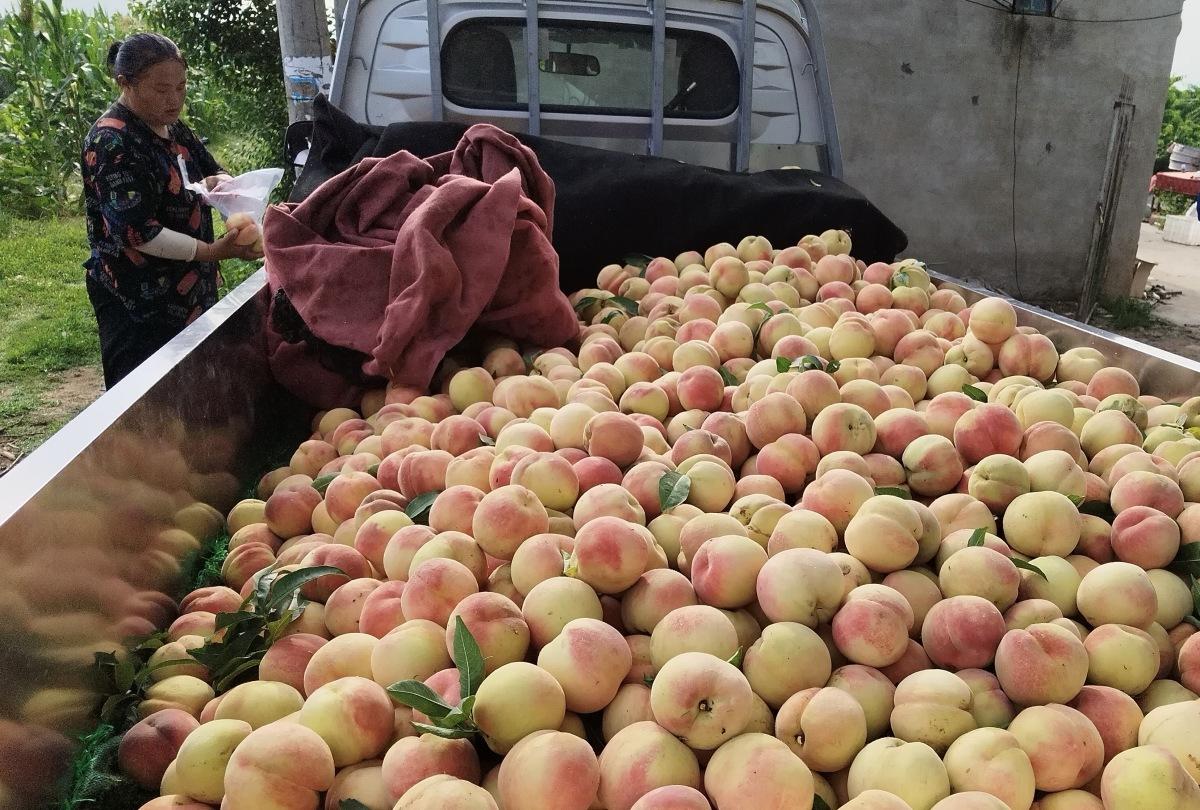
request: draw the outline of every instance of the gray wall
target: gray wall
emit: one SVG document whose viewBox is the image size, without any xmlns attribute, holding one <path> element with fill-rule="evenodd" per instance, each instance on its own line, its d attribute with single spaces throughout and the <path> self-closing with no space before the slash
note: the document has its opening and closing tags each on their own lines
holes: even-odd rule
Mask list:
<svg viewBox="0 0 1200 810">
<path fill-rule="evenodd" d="M 1081 290 L 1107 156 L 1115 103 L 1126 77 L 1132 78 L 1136 108 L 1109 261 L 1106 290 L 1127 294 L 1175 44 L 1183 0 L 1061 0 L 1056 15 L 1095 20 L 1172 15 L 1160 20 L 1133 22 L 1087 22 L 1014 15 L 998 7 L 999 0 L 816 0 L 826 43 L 846 179 L 864 192 L 910 235 L 910 254 L 924 258 L 935 270 L 984 283 L 1026 300 L 1075 299 Z"/>
</svg>

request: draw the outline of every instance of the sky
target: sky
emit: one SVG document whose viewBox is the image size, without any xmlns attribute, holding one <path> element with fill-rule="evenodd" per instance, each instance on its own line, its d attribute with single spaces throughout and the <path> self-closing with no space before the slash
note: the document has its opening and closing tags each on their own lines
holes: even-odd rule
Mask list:
<svg viewBox="0 0 1200 810">
<path fill-rule="evenodd" d="M 1200 84 L 1200 0 L 1185 0 L 1182 16 L 1182 30 L 1177 42 L 1172 73 L 1184 77 L 1184 84 Z M 123 10 L 126 6 L 126 0 L 64 0 L 64 5 L 73 8 L 93 8 L 98 5 L 110 11 Z M 0 7 L 11 5 L 10 1 L 0 0 Z"/>
</svg>

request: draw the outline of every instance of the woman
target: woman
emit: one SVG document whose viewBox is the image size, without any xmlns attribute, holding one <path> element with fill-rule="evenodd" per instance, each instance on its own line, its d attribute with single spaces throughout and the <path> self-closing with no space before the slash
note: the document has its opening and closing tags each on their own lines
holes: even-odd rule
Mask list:
<svg viewBox="0 0 1200 810">
<path fill-rule="evenodd" d="M 85 140 L 81 162 L 91 255 L 86 264 L 86 285 L 97 319 L 106 387 L 110 388 L 216 302 L 219 283 L 218 262 L 230 258 L 254 259 L 260 255 L 250 247 L 235 244 L 236 229 L 214 241 L 211 208 L 184 184 L 202 177 L 208 189 L 228 178 L 194 133 L 178 119 L 185 102 L 186 62 L 173 41 L 158 34 L 140 33 L 110 47 L 107 61 L 121 92 L 119 99 L 98 119 Z"/>
</svg>

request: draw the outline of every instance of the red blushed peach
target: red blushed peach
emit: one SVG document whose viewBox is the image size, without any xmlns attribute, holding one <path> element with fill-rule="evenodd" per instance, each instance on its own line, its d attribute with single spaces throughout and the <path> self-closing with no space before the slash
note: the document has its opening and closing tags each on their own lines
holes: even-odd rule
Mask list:
<svg viewBox="0 0 1200 810">
<path fill-rule="evenodd" d="M 231 550 L 248 543 L 260 543 L 271 548 L 277 554 L 284 540 L 271 532 L 266 523 L 253 523 L 242 527 L 232 534 L 229 540 L 228 549 Z"/>
<path fill-rule="evenodd" d="M 905 651 L 899 660 L 888 666 L 881 668 L 881 672 L 893 683 L 898 685 L 912 674 L 934 669 L 932 663 L 919 643 L 910 638 L 907 643 Z"/>
<path fill-rule="evenodd" d="M 569 574 L 583 580 L 601 593 L 616 594 L 630 587 L 645 570 L 650 558 L 653 536 L 644 528 L 617 517 L 597 517 L 580 527 L 575 538 L 574 549 L 566 569 Z"/>
<path fill-rule="evenodd" d="M 676 385 L 676 389 L 681 407 L 686 410 L 698 409 L 711 412 L 718 410 L 724 395 L 724 380 L 715 368 L 704 365 L 696 365 L 682 370 Z"/>
<path fill-rule="evenodd" d="M 883 586 L 864 585 L 851 591 L 833 619 L 833 637 L 838 650 L 849 660 L 855 663 L 878 667 L 887 666 L 901 659 L 907 647 L 909 630 L 913 623 L 912 610 L 903 596 Z"/>
<path fill-rule="evenodd" d="M 965 548 L 952 554 L 941 567 L 939 574 L 940 589 L 946 597 L 965 595 L 981 596 L 994 604 L 1002 611 L 1008 609 L 1017 599 L 1021 579 L 1017 568 L 1006 555 L 989 548 L 983 546 Z"/>
<path fill-rule="evenodd" d="M 478 578 L 464 565 L 454 560 L 435 558 L 421 563 L 413 569 L 401 596 L 402 612 L 407 619 L 426 619 L 445 626 L 454 608 L 466 597 L 478 592 Z"/>
<path fill-rule="evenodd" d="M 1055 422 L 1041 421 L 1031 425 L 1025 430 L 1019 452 L 1019 458 L 1023 461 L 1040 452 L 1048 450 L 1061 450 L 1078 459 L 1083 451 L 1078 438 L 1069 428 Z"/>
<path fill-rule="evenodd" d="M 1116 394 L 1125 394 L 1135 398 L 1140 395 L 1140 387 L 1137 380 L 1129 371 L 1115 366 L 1111 366 L 1096 370 L 1087 383 L 1087 395 L 1103 400 Z"/>
<path fill-rule="evenodd" d="M 572 465 L 578 481 L 580 493 L 584 493 L 602 484 L 620 484 L 622 480 L 622 474 L 620 468 L 607 458 L 589 457 L 576 462 Z"/>
<path fill-rule="evenodd" d="M 377 479 L 365 472 L 349 471 L 339 474 L 328 486 L 325 493 L 325 504 L 331 518 L 340 523 L 352 518 L 356 509 L 369 494 L 381 488 Z M 419 493 L 405 493 L 403 478 L 404 465 L 401 466 L 401 491 L 407 498 Z"/>
<path fill-rule="evenodd" d="M 1093 627 L 1103 624 L 1123 624 L 1135 627 L 1146 627 L 1153 621 L 1157 612 L 1157 595 L 1152 581 L 1144 570 L 1126 562 L 1113 562 L 1103 564 L 1084 575 L 1078 589 L 1077 598 L 1078 610 Z"/>
<path fill-rule="evenodd" d="M 533 454 L 531 449 L 519 446 L 511 446 L 495 454 L 488 471 L 488 481 L 486 487 L 478 487 L 486 491 L 494 490 L 511 484 L 512 472 L 518 462 L 524 458 Z"/>
<path fill-rule="evenodd" d="M 275 556 L 268 545 L 256 542 L 243 544 L 232 550 L 223 562 L 221 571 L 223 579 L 226 585 L 240 591 L 245 584 L 257 573 L 275 562 Z"/>
<path fill-rule="evenodd" d="M 931 497 L 946 494 L 957 486 L 964 473 L 958 450 L 947 438 L 937 435 L 927 435 L 914 439 L 903 452 L 901 460 L 906 472 L 908 484 L 915 493 Z"/>
<path fill-rule="evenodd" d="M 230 808 L 251 807 L 318 807 L 320 794 L 333 786 L 335 774 L 334 760 L 328 746 L 316 732 L 294 723 L 280 724 L 273 723 L 253 731 L 245 738 L 249 743 L 239 744 L 230 757 L 225 771 L 223 804 Z"/>
<path fill-rule="evenodd" d="M 318 647 L 312 654 L 305 669 L 303 679 L 303 693 L 310 695 L 319 688 L 340 678 L 352 676 L 371 678 L 371 656 L 378 639 L 361 633 L 352 633 L 339 636 Z"/>
<path fill-rule="evenodd" d="M 1134 699 L 1120 690 L 1105 686 L 1086 685 L 1068 705 L 1087 717 L 1097 729 L 1103 742 L 1105 764 L 1119 753 L 1138 745 L 1138 731 L 1144 715 Z"/>
<path fill-rule="evenodd" d="M 394 730 L 394 713 L 392 701 L 384 688 L 373 681 L 363 677 L 346 677 L 326 684 L 310 694 L 299 711 L 296 725 L 316 731 L 327 744 L 338 767 L 352 765 L 381 754 L 392 738 Z"/>
<path fill-rule="evenodd" d="M 500 559 L 511 560 L 517 548 L 526 538 L 548 531 L 549 520 L 546 510 L 534 492 L 522 486 L 514 484 L 496 489 L 484 496 L 478 505 L 472 519 L 473 534 L 476 541 L 485 552 Z"/>
<path fill-rule="evenodd" d="M 364 600 L 359 618 L 358 631 L 380 638 L 405 621 L 402 606 L 402 595 L 406 585 L 406 581 L 398 580 L 382 583 L 368 594 Z"/>
<path fill-rule="evenodd" d="M 1005 376 L 1027 376 L 1042 381 L 1051 380 L 1056 369 L 1059 357 L 1057 351 L 1049 338 L 1039 334 L 1024 334 L 1017 332 L 1004 341 L 997 353 L 997 366 Z"/>
<path fill-rule="evenodd" d="M 223 586 L 212 586 L 196 589 L 183 598 L 180 603 L 180 613 L 184 614 L 197 611 L 206 611 L 214 613 L 235 611 L 241 603 L 241 598 L 233 589 Z"/>
<path fill-rule="evenodd" d="M 981 597 L 963 595 L 942 600 L 933 606 L 926 615 L 921 634 L 922 643 L 931 660 L 939 666 L 952 669 L 983 668 L 990 664 L 1006 631 L 1004 617 L 994 604 Z"/>
<path fill-rule="evenodd" d="M 652 519 L 656 517 L 661 513 L 661 509 L 658 489 L 660 480 L 665 473 L 670 469 L 666 464 L 655 461 L 646 461 L 631 467 L 624 477 L 621 485 L 631 493 L 641 506 L 647 518 Z"/>
<path fill-rule="evenodd" d="M 864 409 L 856 405 L 838 402 L 823 409 L 812 422 L 812 439 L 822 455 L 839 450 L 847 450 L 862 455 L 870 452 L 875 445 L 876 437 L 876 428 L 871 415 Z"/>
<path fill-rule="evenodd" d="M 157 790 L 168 767 L 174 761 L 183 742 L 190 732 L 199 726 L 199 722 L 191 714 L 179 709 L 163 709 L 140 721 L 127 731 L 121 740 L 117 755 L 117 760 L 121 771 L 146 790 Z"/>
<path fill-rule="evenodd" d="M 906 446 L 916 439 L 930 432 L 924 416 L 916 411 L 901 408 L 886 411 L 875 417 L 876 439 L 874 451 L 896 458 L 900 458 Z"/>
<path fill-rule="evenodd" d="M 600 780 L 599 762 L 587 741 L 565 732 L 555 731 L 539 731 L 529 735 L 516 744 L 501 763 L 498 775 L 498 790 L 502 801 L 509 807 L 537 807 L 549 810 L 585 810 L 595 802 Z"/>
<path fill-rule="evenodd" d="M 704 429 L 686 431 L 676 440 L 671 450 L 671 460 L 677 465 L 689 458 L 696 455 L 714 455 L 732 466 L 733 462 L 732 450 L 727 441 L 719 435 Z"/>
<path fill-rule="evenodd" d="M 313 655 L 326 643 L 326 639 L 311 634 L 297 633 L 278 639 L 267 651 L 259 667 L 259 680 L 282 682 L 298 690 L 303 691 L 304 673 Z"/>
<path fill-rule="evenodd" d="M 981 501 L 996 513 L 1001 513 L 1018 497 L 1030 491 L 1029 472 L 1021 462 L 1011 456 L 998 454 L 985 457 L 972 469 L 968 481 L 968 493 Z"/>
<path fill-rule="evenodd" d="M 453 655 L 456 618 L 461 618 L 475 639 L 484 655 L 484 671 L 489 674 L 502 665 L 523 659 L 529 647 L 529 629 L 519 608 L 510 600 L 500 594 L 485 592 L 468 595 L 455 607 L 447 621 L 446 648 Z"/>
<path fill-rule="evenodd" d="M 967 464 L 975 464 L 987 456 L 997 454 L 1015 456 L 1019 453 L 1024 430 L 1014 413 L 1001 404 L 983 404 L 963 414 L 954 425 L 953 436 L 955 446 Z"/>
<path fill-rule="evenodd" d="M 572 518 L 576 531 L 588 523 L 602 517 L 616 517 L 628 522 L 644 525 L 646 521 L 645 513 L 640 504 L 634 496 L 618 484 L 604 483 L 583 492 L 572 511 Z"/>
<path fill-rule="evenodd" d="M 427 492 L 444 490 L 446 486 L 446 475 L 449 465 L 454 458 L 451 454 L 443 450 L 430 450 L 410 453 L 404 457 L 399 468 L 398 481 L 400 491 L 405 497 L 410 499 Z"/>
<path fill-rule="evenodd" d="M 741 466 L 752 451 L 752 446 L 748 438 L 744 422 L 741 418 L 731 413 L 717 412 L 711 414 L 705 418 L 702 424 L 702 430 L 712 433 L 725 442 L 729 449 L 731 466 L 736 468 Z M 721 452 L 709 453 L 722 458 Z"/>
<path fill-rule="evenodd" d="M 968 547 L 968 543 L 976 529 L 954 529 L 943 537 L 938 547 L 935 557 L 935 570 L 939 570 L 952 555 Z M 985 531 L 983 545 L 1007 557 L 1011 555 L 1011 549 L 998 537 L 989 531 Z"/>
<path fill-rule="evenodd" d="M 1002 640 L 996 652 L 996 674 L 1005 692 L 1015 703 L 1027 705 L 1054 703 L 1065 703 L 1075 697 L 1086 681 L 1088 673 L 1088 654 L 1079 638 L 1067 630 L 1052 624 L 1034 624 L 1026 629 L 1009 631 Z"/>
<path fill-rule="evenodd" d="M 479 783 L 482 774 L 478 756 L 469 739 L 447 740 L 432 734 L 423 734 L 418 737 L 408 737 L 397 741 L 385 754 L 382 765 L 382 775 L 391 800 L 398 801 L 413 787 L 429 777 L 444 774 L 473 783 Z M 439 803 L 428 806 L 447 806 Z"/>
<path fill-rule="evenodd" d="M 389 580 L 408 580 L 412 561 L 417 551 L 434 537 L 435 533 L 425 525 L 412 525 L 399 530 L 389 540 L 384 550 L 383 559 L 383 569 Z"/>
<path fill-rule="evenodd" d="M 264 508 L 264 515 L 268 528 L 277 536 L 285 539 L 310 532 L 312 528 L 312 514 L 322 496 L 310 486 L 299 486 L 295 488 L 278 491 L 269 497 Z"/>
<path fill-rule="evenodd" d="M 807 424 L 805 410 L 795 399 L 785 393 L 770 393 L 751 405 L 746 417 L 746 428 L 748 437 L 755 447 L 761 448 L 787 434 L 794 433 L 804 433 Z"/>
<path fill-rule="evenodd" d="M 904 500 L 890 495 L 876 495 L 865 501 L 848 523 L 844 532 L 846 550 L 870 569 L 884 573 L 901 570 L 911 564 L 919 551 L 918 539 L 923 531 L 921 517 Z"/>
<path fill-rule="evenodd" d="M 325 465 L 337 458 L 338 452 L 332 444 L 318 439 L 311 439 L 301 443 L 290 459 L 288 466 L 292 474 L 304 474 L 314 479 Z"/>
<path fill-rule="evenodd" d="M 553 675 L 563 689 L 568 710 L 579 713 L 598 711 L 611 702 L 632 666 L 632 654 L 629 646 L 621 634 L 603 621 L 587 618 L 580 618 L 568 622 L 557 636 L 540 650 L 536 664 Z"/>
<path fill-rule="evenodd" d="M 535 649 L 541 649 L 560 634 L 566 624 L 578 618 L 604 619 L 604 608 L 595 592 L 585 582 L 567 577 L 559 576 L 540 582 L 532 588 L 521 604 L 522 614 L 529 628 L 530 639 Z"/>
<path fill-rule="evenodd" d="M 805 488 L 800 504 L 803 508 L 816 512 L 826 518 L 840 534 L 844 532 L 851 519 L 868 499 L 874 496 L 874 490 L 869 482 L 853 472 L 835 469 L 828 472 L 810 484 Z"/>
<path fill-rule="evenodd" d="M 756 458 L 756 472 L 751 474 L 767 475 L 777 480 L 787 493 L 799 493 L 804 487 L 805 480 L 815 469 L 820 454 L 812 441 L 801 434 L 787 434 L 763 448 Z"/>
<path fill-rule="evenodd" d="M 692 561 L 691 576 L 696 595 L 706 604 L 721 608 L 735 609 L 749 604 L 755 600 L 755 588 L 759 572 L 767 560 L 767 552 L 754 540 L 734 535 L 707 540 L 696 553 Z"/>
<path fill-rule="evenodd" d="M 685 575 L 669 569 L 655 569 L 644 572 L 621 599 L 622 622 L 627 630 L 649 634 L 663 617 L 676 608 L 698 604 L 695 588 Z"/>
<path fill-rule="evenodd" d="M 978 404 L 965 394 L 954 392 L 946 392 L 936 396 L 930 401 L 924 412 L 925 417 L 931 432 L 952 439 L 959 422 L 965 415 L 973 411 Z"/>
<path fill-rule="evenodd" d="M 864 379 L 855 379 L 843 384 L 839 390 L 843 403 L 856 405 L 866 411 L 873 418 L 893 407 L 887 391 L 875 382 Z"/>
<path fill-rule="evenodd" d="M 337 588 L 352 579 L 369 578 L 372 572 L 370 562 L 353 548 L 335 543 L 328 543 L 309 552 L 301 563 L 301 567 L 330 566 L 340 569 L 343 573 L 339 574 L 328 574 L 306 583 L 301 587 L 301 593 L 304 597 L 313 601 L 324 603 Z"/>
<path fill-rule="evenodd" d="M 1063 705 L 1032 706 L 1019 713 L 1008 729 L 1028 756 L 1033 767 L 1036 787 L 1042 791 L 1059 791 L 1082 787 L 1099 774 L 1103 766 L 1104 746 L 1098 731 L 1088 718 L 1076 710 Z"/>
<path fill-rule="evenodd" d="M 1121 477 L 1112 487 L 1111 500 L 1113 510 L 1119 514 L 1125 510 L 1137 506 L 1153 507 L 1173 520 L 1183 511 L 1184 504 L 1183 494 L 1178 484 L 1166 476 L 1144 471 L 1132 471 Z"/>
<path fill-rule="evenodd" d="M 574 548 L 574 539 L 558 534 L 548 533 L 536 535 L 526 540 L 516 551 L 510 568 L 513 584 L 519 592 L 526 595 L 539 583 L 547 579 L 562 576 L 566 558 Z"/>
<path fill-rule="evenodd" d="M 588 454 L 605 458 L 622 468 L 629 466 L 636 461 L 644 446 L 644 437 L 638 424 L 626 414 L 610 412 L 596 414 L 587 424 L 585 431 Z"/>
<path fill-rule="evenodd" d="M 797 401 L 805 411 L 806 417 L 810 424 L 814 422 L 818 414 L 826 408 L 841 401 L 838 384 L 831 376 L 820 370 L 812 369 L 802 372 L 789 382 L 786 393 Z"/>
<path fill-rule="evenodd" d="M 1148 570 L 1166 567 L 1175 557 L 1179 549 L 1181 536 L 1178 524 L 1169 517 L 1156 509 L 1146 506 L 1134 506 L 1122 509 L 1111 526 L 1111 547 L 1117 558 Z"/>
<path fill-rule="evenodd" d="M 331 634 L 338 635 L 346 633 L 359 632 L 361 616 L 368 596 L 382 585 L 381 581 L 371 578 L 360 578 L 346 582 L 333 591 L 325 602 L 325 623 Z"/>
</svg>

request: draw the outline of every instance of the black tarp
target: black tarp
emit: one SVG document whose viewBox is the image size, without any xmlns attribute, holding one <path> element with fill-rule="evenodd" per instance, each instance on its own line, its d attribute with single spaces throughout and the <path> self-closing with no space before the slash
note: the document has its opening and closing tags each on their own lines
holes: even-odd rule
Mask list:
<svg viewBox="0 0 1200 810">
<path fill-rule="evenodd" d="M 776 248 L 794 245 L 803 235 L 838 227 L 851 232 L 854 256 L 867 262 L 890 261 L 908 245 L 905 234 L 856 189 L 830 176 L 806 170 L 774 170 L 744 174 L 685 164 L 674 160 L 621 153 L 514 133 L 537 157 L 556 186 L 553 244 L 560 257 L 560 288 L 569 292 L 594 285 L 598 269 L 631 253 L 673 257 L 687 250 L 701 250 L 720 242 L 734 242 L 750 234 L 766 236 Z M 292 203 L 301 200 L 322 182 L 368 156 L 382 157 L 404 149 L 422 158 L 452 150 L 468 126 L 460 123 L 414 122 L 372 128 L 356 122 L 321 96 L 314 105 L 313 140 L 305 167 L 290 196 Z"/>
</svg>

